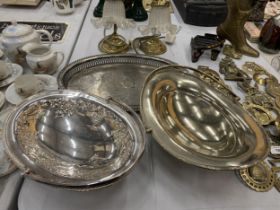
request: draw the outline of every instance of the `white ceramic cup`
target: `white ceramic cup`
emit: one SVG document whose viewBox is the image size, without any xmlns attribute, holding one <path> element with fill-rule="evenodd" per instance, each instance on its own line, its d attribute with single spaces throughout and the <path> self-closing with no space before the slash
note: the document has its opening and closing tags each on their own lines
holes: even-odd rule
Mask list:
<svg viewBox="0 0 280 210">
<path fill-rule="evenodd" d="M 51 50 L 48 46 L 40 45 L 35 46 L 27 51 L 26 59 L 27 63 L 33 72 L 33 73 L 38 74 L 54 74 L 62 63 L 64 59 L 64 53 L 62 52 L 56 52 Z"/>
<path fill-rule="evenodd" d="M 39 92 L 43 90 L 44 88 L 44 83 L 36 77 L 35 76 L 31 74 L 32 75 L 23 75 L 17 78 L 14 83 L 16 92 L 21 96 L 27 97 Z"/>
<path fill-rule="evenodd" d="M 75 8 L 75 1 L 73 0 L 52 0 L 52 4 L 56 12 L 56 13 L 61 14 L 70 14 L 74 12 Z"/>
</svg>

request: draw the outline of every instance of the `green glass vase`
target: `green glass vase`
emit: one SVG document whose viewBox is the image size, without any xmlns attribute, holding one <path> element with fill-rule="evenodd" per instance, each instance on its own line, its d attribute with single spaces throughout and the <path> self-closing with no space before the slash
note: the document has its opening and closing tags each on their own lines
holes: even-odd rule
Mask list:
<svg viewBox="0 0 280 210">
<path fill-rule="evenodd" d="M 144 21 L 148 19 L 148 15 L 146 10 L 144 8 L 142 2 L 142 0 L 134 0 L 133 5 L 131 9 L 126 10 L 126 16 L 127 18 L 134 19 L 136 21 Z"/>
<path fill-rule="evenodd" d="M 102 17 L 103 13 L 103 9 L 105 1 L 106 0 L 99 0 L 99 2 L 95 8 L 93 13 L 94 17 Z"/>
</svg>

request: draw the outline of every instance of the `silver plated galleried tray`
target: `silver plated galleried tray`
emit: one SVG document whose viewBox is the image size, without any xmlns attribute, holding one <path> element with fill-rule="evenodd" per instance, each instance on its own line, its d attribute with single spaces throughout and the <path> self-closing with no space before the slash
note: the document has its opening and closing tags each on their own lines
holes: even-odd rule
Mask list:
<svg viewBox="0 0 280 210">
<path fill-rule="evenodd" d="M 130 54 L 121 54 L 117 55 L 101 55 L 85 58 L 77 61 L 65 67 L 58 75 L 58 84 L 60 88 L 66 89 L 79 90 L 90 95 L 96 95 L 105 98 L 112 97 L 127 104 L 136 110 L 139 110 L 140 93 L 146 76 L 155 69 L 161 66 L 169 65 L 174 63 L 165 59 L 142 55 Z"/>
</svg>

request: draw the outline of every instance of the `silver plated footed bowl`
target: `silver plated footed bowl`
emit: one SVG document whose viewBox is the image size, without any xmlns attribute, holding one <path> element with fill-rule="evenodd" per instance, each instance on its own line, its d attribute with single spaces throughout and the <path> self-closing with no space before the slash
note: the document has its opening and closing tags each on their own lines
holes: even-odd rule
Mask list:
<svg viewBox="0 0 280 210">
<path fill-rule="evenodd" d="M 70 64 L 60 71 L 58 78 L 58 84 L 61 89 L 66 89 L 79 90 L 90 95 L 96 95 L 104 98 L 111 97 L 123 102 L 130 106 L 135 110 L 139 111 L 140 94 L 146 76 L 158 67 L 173 64 L 173 62 L 162 58 L 132 54 L 118 54 L 114 55 L 100 55 L 84 58 L 76 61 Z"/>
<path fill-rule="evenodd" d="M 160 68 L 152 72 L 146 79 L 141 96 L 141 115 L 147 129 L 151 130 L 152 134 L 156 140 L 164 149 L 177 158 L 187 163 L 210 169 L 223 170 L 229 170 L 246 168 L 255 164 L 266 157 L 269 151 L 269 142 L 264 130 L 257 123 L 250 114 L 245 111 L 239 103 L 221 92 L 192 73 L 194 69 L 182 67 L 170 67 Z"/>
<path fill-rule="evenodd" d="M 5 142 L 8 153 L 18 167 L 23 171 L 25 175 L 39 181 L 54 185 L 79 189 L 85 187 L 91 188 L 102 186 L 117 180 L 129 172 L 141 156 L 144 150 L 145 144 L 145 130 L 140 120 L 131 108 L 112 99 L 103 99 L 98 97 L 92 96 L 76 91 L 61 90 L 37 95 L 22 103 L 18 106 L 17 110 L 10 115 L 7 121 L 5 131 Z"/>
</svg>

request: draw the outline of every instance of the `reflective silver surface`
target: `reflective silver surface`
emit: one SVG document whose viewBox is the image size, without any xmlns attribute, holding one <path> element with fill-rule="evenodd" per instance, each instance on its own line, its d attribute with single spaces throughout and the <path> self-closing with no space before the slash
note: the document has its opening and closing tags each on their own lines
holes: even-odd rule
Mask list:
<svg viewBox="0 0 280 210">
<path fill-rule="evenodd" d="M 137 115 L 127 106 L 116 102 L 112 99 L 107 100 L 97 97 L 90 96 L 76 91 L 65 91 L 58 91 L 38 95 L 20 104 L 18 108 L 8 119 L 5 132 L 5 142 L 7 146 L 9 154 L 21 170 L 28 176 L 36 180 L 51 184 L 80 189 L 82 187 L 90 187 L 106 185 L 118 179 L 128 172 L 135 164 L 140 157 L 144 150 L 145 140 L 145 132 L 140 120 Z"/>
<path fill-rule="evenodd" d="M 44 114 L 39 117 L 36 123 L 37 136 L 38 140 L 51 149 L 59 154 L 78 161 L 87 161 L 92 158 L 97 158 L 106 160 L 111 158 L 116 155 L 116 147 L 114 141 L 114 137 L 112 134 L 112 129 L 108 122 L 104 119 L 100 120 L 100 122 L 96 122 L 93 124 L 90 117 L 79 114 L 71 116 L 66 116 L 62 118 L 56 118 L 53 110 L 47 110 Z"/>
<path fill-rule="evenodd" d="M 101 55 L 85 58 L 77 61 L 64 68 L 58 75 L 58 84 L 60 88 L 78 90 L 86 93 L 90 95 L 96 95 L 105 98 L 110 96 L 127 104 L 137 110 L 139 109 L 140 92 L 146 76 L 155 69 L 161 66 L 173 64 L 171 61 L 159 58 L 149 56 L 130 54 L 121 54 L 117 55 Z"/>
<path fill-rule="evenodd" d="M 182 68 L 166 67 L 154 71 L 147 77 L 141 96 L 141 115 L 146 127 L 151 130 L 153 135 L 158 143 L 166 150 L 174 156 L 188 163 L 211 169 L 223 170 L 245 168 L 254 164 L 267 156 L 269 149 L 268 140 L 266 135 L 263 130 L 246 111 L 243 110 L 240 104 L 226 97 L 207 83 Z"/>
</svg>

